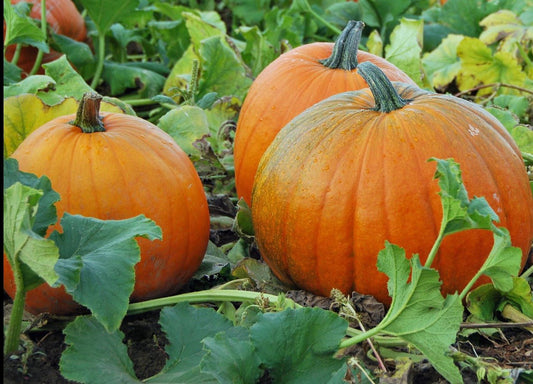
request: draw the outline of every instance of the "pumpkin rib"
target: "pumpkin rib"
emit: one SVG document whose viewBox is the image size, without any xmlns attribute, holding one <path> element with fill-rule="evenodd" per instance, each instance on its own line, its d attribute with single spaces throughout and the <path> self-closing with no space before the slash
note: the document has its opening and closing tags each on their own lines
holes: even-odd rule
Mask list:
<svg viewBox="0 0 533 384">
<path fill-rule="evenodd" d="M 65 171 L 67 175 L 71 175 L 72 178 L 76 173 L 72 171 L 74 164 L 73 160 L 75 156 L 75 148 L 77 147 L 77 143 L 81 137 L 75 137 L 73 145 L 70 147 L 72 151 L 69 156 L 69 161 L 64 163 L 68 163 L 69 168 Z M 60 202 L 58 204 L 70 205 L 71 190 L 74 183 L 68 183 L 67 191 L 62 194 Z M 55 164 L 55 158 L 61 151 L 52 151 L 52 157 L 48 160 L 49 164 Z M 73 139 L 69 138 L 68 132 L 65 132 L 64 136 L 63 136 L 62 140 L 66 139 L 70 141 Z M 61 218 L 58 216 L 58 224 Z M 69 124 L 66 121 L 65 124 Z M 52 189 L 54 186 L 52 183 Z"/>
<path fill-rule="evenodd" d="M 164 147 L 156 148 L 152 141 L 147 141 L 145 137 L 143 137 L 142 132 L 138 132 L 138 134 L 141 139 L 140 141 L 130 142 L 128 141 L 127 145 L 134 145 L 139 152 L 143 152 L 146 161 L 151 162 L 157 162 L 158 165 L 153 167 L 158 169 L 162 174 L 168 172 L 172 180 L 178 180 L 183 177 L 175 170 L 168 166 L 162 159 L 168 158 L 168 154 L 164 153 L 160 150 Z M 184 265 L 188 265 L 190 261 L 188 256 L 191 246 L 190 238 L 193 235 L 190 230 L 188 237 L 180 241 L 180 250 L 184 257 L 180 258 L 180 271 Z M 182 200 L 185 200 L 185 194 L 181 183 L 180 183 L 172 188 L 173 195 L 179 195 Z M 182 211 L 182 215 L 186 217 L 185 221 L 191 225 L 191 218 L 187 211 L 187 210 Z M 165 217 L 169 222 L 172 228 L 175 224 L 176 217 L 172 216 Z M 171 194 L 165 194 L 167 207 L 171 207 Z M 177 259 L 167 259 L 167 267 L 171 267 L 168 263 L 177 262 Z M 131 134 L 137 135 L 137 133 L 132 131 L 132 127 L 128 127 Z M 157 220 L 153 219 L 157 225 Z M 168 174 L 165 178 L 169 179 Z M 157 271 L 152 271 L 153 273 Z"/>
</svg>

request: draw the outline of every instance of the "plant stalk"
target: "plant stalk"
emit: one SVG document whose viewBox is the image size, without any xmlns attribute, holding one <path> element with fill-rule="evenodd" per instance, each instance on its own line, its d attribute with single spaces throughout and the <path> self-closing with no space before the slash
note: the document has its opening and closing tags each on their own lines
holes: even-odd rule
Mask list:
<svg viewBox="0 0 533 384">
<path fill-rule="evenodd" d="M 356 21 L 350 20 L 345 28 L 336 40 L 331 56 L 326 59 L 319 60 L 321 64 L 331 69 L 341 69 L 349 71 L 357 68 L 358 63 L 357 56 L 358 48 L 361 37 L 362 31 L 365 25 L 362 21 Z"/>
<path fill-rule="evenodd" d="M 98 86 L 103 69 L 104 65 L 105 53 L 105 35 L 99 32 L 98 37 L 98 45 L 97 66 L 91 84 L 91 88 L 94 89 Z"/>
<path fill-rule="evenodd" d="M 166 306 L 173 305 L 181 302 L 198 303 L 209 302 L 232 301 L 238 302 L 249 301 L 253 301 L 259 298 L 265 298 L 273 302 L 278 301 L 278 296 L 264 293 L 239 290 L 230 290 L 212 289 L 187 293 L 129 304 L 127 313 L 128 315 L 141 313 L 154 310 L 160 309 Z M 295 307 L 301 307 L 300 305 L 289 299 L 285 300 Z"/>
<path fill-rule="evenodd" d="M 47 42 L 47 31 L 46 8 L 46 0 L 41 0 L 41 30 L 43 33 L 45 37 L 45 38 Z M 37 55 L 36 59 L 32 68 L 29 74 L 30 76 L 36 74 L 39 69 L 41 65 L 44 53 L 41 49 L 39 49 Z"/>
<path fill-rule="evenodd" d="M 359 74 L 362 76 L 369 86 L 375 101 L 375 105 L 374 110 L 384 113 L 388 113 L 402 108 L 408 104 L 409 100 L 403 99 L 398 93 L 391 82 L 381 70 L 374 64 L 368 61 L 359 64 L 358 69 Z"/>
<path fill-rule="evenodd" d="M 78 108 L 75 120 L 69 123 L 78 127 L 85 133 L 104 132 L 105 130 L 104 125 L 99 114 L 100 105 L 102 98 L 99 94 L 89 92 L 84 94 Z"/>
<path fill-rule="evenodd" d="M 16 257 L 14 257 L 12 267 L 16 289 L 16 291 L 14 299 L 4 344 L 4 355 L 9 356 L 18 350 L 23 316 L 26 293 L 24 286 L 23 276 L 21 271 L 20 262 Z"/>
</svg>

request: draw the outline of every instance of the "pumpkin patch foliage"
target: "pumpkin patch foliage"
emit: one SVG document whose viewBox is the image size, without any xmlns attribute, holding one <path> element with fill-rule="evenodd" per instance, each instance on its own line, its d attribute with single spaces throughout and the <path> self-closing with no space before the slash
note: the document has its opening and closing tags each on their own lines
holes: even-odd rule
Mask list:
<svg viewBox="0 0 533 384">
<path fill-rule="evenodd" d="M 533 332 L 533 92 L 531 3 L 526 0 L 421 0 L 296 1 L 4 0 L 4 300 L 5 320 L 4 375 L 5 382 L 112 383 L 389 383 L 434 382 L 526 383 L 533 381 L 528 340 Z"/>
</svg>

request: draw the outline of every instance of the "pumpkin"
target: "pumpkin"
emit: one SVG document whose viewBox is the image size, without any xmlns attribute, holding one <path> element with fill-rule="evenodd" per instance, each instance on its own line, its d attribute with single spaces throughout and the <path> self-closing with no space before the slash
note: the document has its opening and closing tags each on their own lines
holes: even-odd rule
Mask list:
<svg viewBox="0 0 533 384">
<path fill-rule="evenodd" d="M 131 300 L 140 301 L 175 293 L 190 279 L 202 261 L 209 239 L 210 220 L 207 201 L 201 181 L 190 159 L 169 135 L 154 125 L 138 117 L 124 114 L 102 112 L 100 120 L 98 109 L 101 96 L 88 94 L 83 99 L 76 115 L 63 116 L 50 121 L 33 132 L 24 140 L 11 156 L 18 160 L 21 171 L 49 176 L 53 188 L 62 198 L 56 205 L 59 223 L 53 229 L 60 229 L 60 219 L 64 212 L 102 219 L 124 219 L 143 214 L 162 228 L 163 240 L 138 239 L 142 258 L 135 268 L 136 280 Z M 32 313 L 47 312 L 58 314 L 71 313 L 79 308 L 62 287 L 56 288 L 43 284 L 27 293 L 26 300 L 26 309 Z M 4 289 L 12 298 L 15 292 L 12 270 L 4 254 Z"/>
<path fill-rule="evenodd" d="M 250 206 L 253 181 L 261 156 L 279 131 L 294 117 L 317 102 L 338 93 L 367 87 L 365 80 L 355 71 L 359 62 L 370 61 L 379 66 L 390 79 L 415 84 L 408 76 L 392 64 L 380 57 L 366 52 L 357 51 L 364 23 L 351 20 L 334 44 L 327 42 L 317 42 L 300 46 L 284 53 L 266 67 L 253 82 L 243 103 L 237 123 L 234 145 L 235 180 L 237 195 L 245 200 Z"/>
<path fill-rule="evenodd" d="M 75 5 L 71 0 L 46 0 L 46 19 L 48 24 L 55 33 L 69 37 L 77 41 L 84 41 L 87 37 L 87 32 L 84 20 Z M 17 64 L 23 71 L 26 74 L 30 72 L 34 64 L 37 55 L 38 49 L 31 46 L 23 46 Z M 41 20 L 41 0 L 11 0 L 11 4 L 16 4 L 22 1 L 33 4 L 32 8 L 30 12 L 30 17 Z M 43 55 L 42 63 L 50 62 L 59 58 L 62 54 L 51 49 L 50 52 Z M 6 60 L 11 61 L 15 51 L 15 45 L 9 45 L 6 50 Z M 41 67 L 38 73 L 44 73 Z M 5 37 L 5 21 L 4 23 L 4 39 Z"/>
<path fill-rule="evenodd" d="M 362 63 L 359 69 L 371 88 L 336 95 L 314 105 L 296 117 L 282 129 L 262 158 L 255 179 L 252 201 L 252 218 L 259 251 L 265 261 L 282 281 L 319 295 L 329 296 L 332 288 L 337 288 L 345 293 L 355 291 L 373 296 L 388 305 L 387 277 L 376 269 L 378 252 L 384 248 L 386 240 L 405 249 L 407 255 L 418 254 L 423 263 L 426 259 L 437 237 L 442 218 L 438 181 L 434 179 L 435 162 L 427 162 L 431 158 L 453 158 L 461 167 L 464 185 L 470 196 L 484 196 L 500 218 L 498 225 L 508 228 L 514 246 L 522 248 L 524 264 L 533 238 L 533 199 L 520 151 L 506 129 L 490 114 L 476 104 L 452 96 L 433 93 L 399 82 L 391 83 L 382 72 L 370 63 Z M 440 272 L 443 292 L 450 293 L 462 290 L 479 269 L 492 248 L 493 238 L 491 231 L 476 229 L 445 236 L 432 266 Z M 478 284 L 489 281 L 481 278 Z"/>
</svg>

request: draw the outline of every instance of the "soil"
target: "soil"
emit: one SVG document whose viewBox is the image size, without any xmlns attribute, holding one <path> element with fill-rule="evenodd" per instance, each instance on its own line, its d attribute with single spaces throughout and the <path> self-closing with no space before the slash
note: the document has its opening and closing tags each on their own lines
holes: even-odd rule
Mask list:
<svg viewBox="0 0 533 384">
<path fill-rule="evenodd" d="M 46 325 L 40 331 L 33 331 L 25 335 L 30 343 L 25 343 L 24 351 L 10 357 L 4 357 L 4 384 L 26 384 L 60 384 L 75 383 L 62 377 L 59 370 L 60 356 L 65 347 L 62 331 L 66 320 L 49 318 Z M 153 311 L 144 314 L 127 316 L 120 330 L 125 334 L 125 342 L 128 347 L 129 355 L 133 362 L 136 375 L 141 380 L 157 374 L 165 364 L 166 356 L 164 349 L 166 341 L 158 323 L 159 311 Z M 504 328 L 499 338 L 491 338 L 475 334 L 455 345 L 457 349 L 472 356 L 480 356 L 502 368 L 517 368 L 533 370 L 533 338 L 530 332 L 519 328 Z M 396 369 L 394 362 L 385 360 L 385 366 L 390 372 L 381 378 L 380 383 L 430 383 L 443 384 L 447 382 L 425 361 L 414 364 L 403 378 L 390 378 Z M 376 322 L 383 313 L 383 309 L 373 298 L 354 295 L 351 302 L 363 313 L 363 320 L 369 327 Z M 300 291 L 288 292 L 289 297 L 307 306 L 318 306 L 335 310 L 331 305 L 330 299 L 318 297 Z M 345 352 L 351 356 L 356 356 L 366 367 L 377 371 L 378 367 L 375 361 L 369 357 L 368 345 L 359 345 Z M 478 383 L 475 373 L 471 370 L 463 370 L 464 383 Z M 8 297 L 4 297 L 4 312 L 9 312 L 11 301 Z M 267 373 L 261 380 L 260 384 L 271 383 Z M 33 350 L 29 351 L 27 345 L 33 345 Z M 25 357 L 24 352 L 30 352 Z"/>
</svg>

